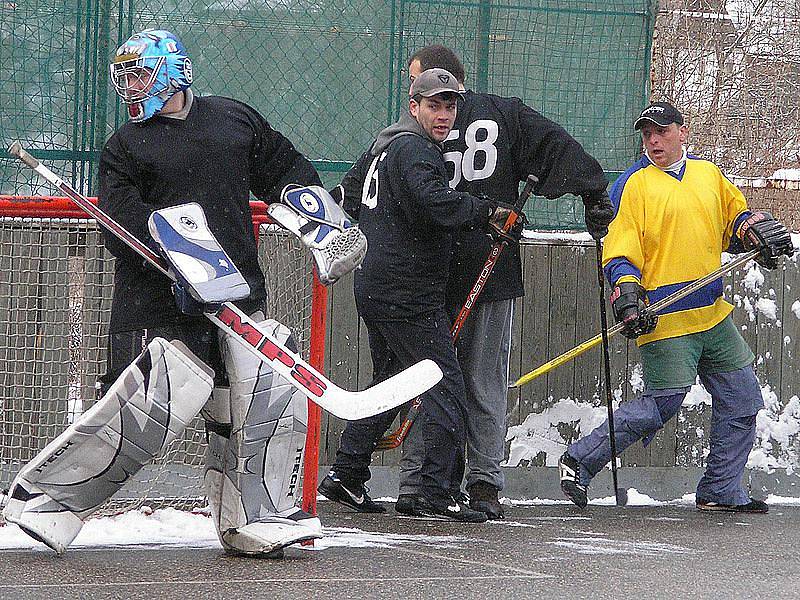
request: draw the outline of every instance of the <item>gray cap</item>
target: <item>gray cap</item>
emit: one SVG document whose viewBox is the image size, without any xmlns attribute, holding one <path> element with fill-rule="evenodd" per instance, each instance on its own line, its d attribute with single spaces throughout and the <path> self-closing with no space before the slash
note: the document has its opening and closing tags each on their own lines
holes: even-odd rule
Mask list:
<svg viewBox="0 0 800 600">
<path fill-rule="evenodd" d="M 451 93 L 462 94 L 457 79 L 449 71 L 439 68 L 433 68 L 424 71 L 415 79 L 411 86 L 409 93 L 412 98 L 417 96 L 430 97 L 443 93 Z"/>
</svg>

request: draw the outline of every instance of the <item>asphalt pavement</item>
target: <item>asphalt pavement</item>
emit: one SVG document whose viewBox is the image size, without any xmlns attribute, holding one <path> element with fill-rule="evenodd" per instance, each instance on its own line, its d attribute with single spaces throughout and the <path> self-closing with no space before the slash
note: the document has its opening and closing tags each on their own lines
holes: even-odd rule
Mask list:
<svg viewBox="0 0 800 600">
<path fill-rule="evenodd" d="M 289 548 L 283 560 L 262 560 L 227 557 L 220 548 L 114 547 L 99 549 L 73 549 L 60 558 L 48 550 L 0 551 L 0 598 L 57 600 L 62 598 L 209 599 L 348 598 L 448 599 L 645 598 L 798 598 L 800 587 L 800 505 L 772 505 L 769 515 L 701 513 L 688 504 L 629 507 L 591 506 L 583 511 L 566 504 L 507 507 L 507 519 L 479 525 L 399 517 L 390 507 L 386 515 L 361 515 L 329 502 L 321 502 L 320 512 L 328 537 L 314 549 Z"/>
</svg>

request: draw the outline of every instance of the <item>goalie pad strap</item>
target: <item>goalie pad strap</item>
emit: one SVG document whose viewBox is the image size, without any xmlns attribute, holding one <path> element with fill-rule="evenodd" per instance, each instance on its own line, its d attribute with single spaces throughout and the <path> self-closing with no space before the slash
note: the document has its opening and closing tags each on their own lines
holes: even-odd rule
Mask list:
<svg viewBox="0 0 800 600">
<path fill-rule="evenodd" d="M 198 414 L 211 391 L 213 375 L 183 344 L 156 337 L 111 386 L 103 398 L 81 416 L 22 469 L 14 480 L 3 515 L 9 521 L 17 524 L 61 554 L 79 532 L 83 522 L 147 463 L 162 452 L 170 442 L 182 433 L 188 422 Z"/>
</svg>

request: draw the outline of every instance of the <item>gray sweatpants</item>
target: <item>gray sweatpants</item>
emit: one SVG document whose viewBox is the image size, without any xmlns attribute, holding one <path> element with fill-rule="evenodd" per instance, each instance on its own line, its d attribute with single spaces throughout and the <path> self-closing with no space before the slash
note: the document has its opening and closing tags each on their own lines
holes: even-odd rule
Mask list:
<svg viewBox="0 0 800 600">
<path fill-rule="evenodd" d="M 504 478 L 500 465 L 505 455 L 508 372 L 514 299 L 479 303 L 472 311 L 463 326 L 456 343 L 456 350 L 466 389 L 466 417 L 467 437 L 466 456 L 468 469 L 466 485 L 468 490 L 476 481 L 485 481 L 502 490 L 504 486 Z M 423 450 L 419 422 L 415 425 L 404 442 L 402 457 L 400 461 L 400 494 L 418 493 Z M 423 410 L 417 420 L 424 419 L 424 403 Z M 453 489 L 454 496 L 461 490 Z"/>
</svg>

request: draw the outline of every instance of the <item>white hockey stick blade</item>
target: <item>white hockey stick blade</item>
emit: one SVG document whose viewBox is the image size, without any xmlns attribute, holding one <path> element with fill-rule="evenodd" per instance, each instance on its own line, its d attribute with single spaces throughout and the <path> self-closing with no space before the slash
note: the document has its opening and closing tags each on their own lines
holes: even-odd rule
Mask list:
<svg viewBox="0 0 800 600">
<path fill-rule="evenodd" d="M 241 342 L 244 346 L 286 379 L 290 383 L 307 394 L 309 399 L 335 416 L 347 420 L 356 420 L 379 414 L 409 401 L 437 384 L 443 376 L 440 368 L 432 360 L 423 360 L 378 385 L 359 392 L 351 392 L 335 385 L 316 369 L 261 328 L 234 305 L 225 302 L 214 313 L 204 313 L 215 324 Z M 9 151 L 70 199 L 101 225 L 167 276 L 174 279 L 163 260 L 112 218 L 23 149 L 19 142 L 14 142 Z"/>
<path fill-rule="evenodd" d="M 403 404 L 428 390 L 443 378 L 442 371 L 435 362 L 427 359 L 419 362 L 390 378 L 368 389 L 358 392 L 351 392 L 336 386 L 297 355 L 284 346 L 267 331 L 232 304 L 224 303 L 215 313 L 206 313 L 206 317 L 232 336 L 259 359 L 268 361 L 271 367 L 288 381 L 306 393 L 308 398 L 335 416 L 347 420 L 356 420 L 379 414 Z"/>
</svg>

